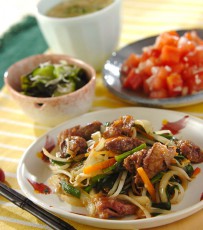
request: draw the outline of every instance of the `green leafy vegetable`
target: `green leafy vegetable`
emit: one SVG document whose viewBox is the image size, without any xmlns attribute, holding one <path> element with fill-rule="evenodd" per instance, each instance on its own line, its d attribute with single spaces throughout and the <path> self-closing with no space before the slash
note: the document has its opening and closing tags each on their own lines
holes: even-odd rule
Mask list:
<svg viewBox="0 0 203 230">
<path fill-rule="evenodd" d="M 190 164 L 189 164 L 185 166 L 184 169 L 190 178 L 193 174 L 194 170 L 194 169 L 192 165 Z"/>
<path fill-rule="evenodd" d="M 41 64 L 29 74 L 21 76 L 21 83 L 22 93 L 29 96 L 38 97 L 54 97 L 63 95 L 68 94 L 84 86 L 88 81 L 87 75 L 84 69 L 81 68 L 74 65 L 70 65 L 63 61 L 58 64 L 52 64 L 49 62 L 43 63 Z"/>
</svg>

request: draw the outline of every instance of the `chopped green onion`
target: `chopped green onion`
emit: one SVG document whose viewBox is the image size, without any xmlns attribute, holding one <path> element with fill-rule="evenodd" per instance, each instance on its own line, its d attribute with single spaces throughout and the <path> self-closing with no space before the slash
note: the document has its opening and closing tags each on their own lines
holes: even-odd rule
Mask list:
<svg viewBox="0 0 203 230">
<path fill-rule="evenodd" d="M 104 174 L 100 174 L 98 175 L 97 175 L 91 178 L 91 182 L 95 183 L 100 181 L 102 179 L 108 175 Z"/>
<path fill-rule="evenodd" d="M 53 164 L 57 164 L 56 165 L 62 166 L 68 163 L 69 162 L 62 162 L 51 159 L 50 158 L 50 162 Z"/>
<path fill-rule="evenodd" d="M 185 172 L 187 173 L 190 178 L 193 174 L 194 170 L 194 169 L 192 165 L 190 164 L 188 164 L 188 165 L 184 167 Z"/>
<path fill-rule="evenodd" d="M 185 156 L 184 156 L 180 154 L 174 157 L 174 158 L 178 160 L 180 159 L 183 160 L 181 159 L 186 159 Z"/>
<path fill-rule="evenodd" d="M 163 172 L 160 172 L 157 174 L 150 180 L 152 184 L 156 183 L 156 182 L 160 181 L 160 180 L 164 174 Z"/>
<path fill-rule="evenodd" d="M 75 197 L 80 198 L 81 193 L 80 190 L 67 183 L 67 182 L 63 180 L 64 181 L 59 182 L 61 183 L 62 190 L 67 193 L 74 196 Z"/>
<path fill-rule="evenodd" d="M 90 184 L 92 185 L 88 185 L 88 186 L 84 188 L 84 191 L 88 193 L 91 191 L 95 184 Z"/>
<path fill-rule="evenodd" d="M 175 137 L 171 134 L 161 134 L 160 136 L 164 137 L 170 140 L 174 138 Z"/>
<path fill-rule="evenodd" d="M 116 163 L 109 167 L 103 170 L 104 173 L 108 173 L 112 171 L 116 171 L 122 167 L 120 163 L 121 162 L 116 162 Z"/>
<path fill-rule="evenodd" d="M 152 207 L 157 208 L 163 209 L 166 210 L 171 210 L 171 203 L 169 202 L 162 202 L 158 203 L 152 202 Z"/>
<path fill-rule="evenodd" d="M 109 175 L 106 174 L 99 174 L 101 175 L 97 175 L 91 178 L 91 184 L 84 188 L 84 189 L 88 194 L 91 190 L 96 184 L 97 183 L 102 179 L 106 177 L 107 176 Z"/>
<path fill-rule="evenodd" d="M 139 146 L 129 151 L 123 153 L 117 156 L 115 156 L 116 161 L 119 162 L 123 161 L 124 159 L 135 152 L 139 151 L 145 148 L 146 148 L 146 144 L 144 143 Z"/>
</svg>

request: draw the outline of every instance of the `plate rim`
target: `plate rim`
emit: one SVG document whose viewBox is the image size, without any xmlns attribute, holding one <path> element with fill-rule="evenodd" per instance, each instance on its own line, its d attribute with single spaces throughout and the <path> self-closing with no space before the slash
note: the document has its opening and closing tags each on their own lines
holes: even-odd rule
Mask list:
<svg viewBox="0 0 203 230">
<path fill-rule="evenodd" d="M 39 205 L 47 210 L 55 213 L 77 222 L 79 221 L 78 218 L 84 221 L 82 223 L 92 226 L 98 227 L 99 224 L 107 224 L 109 228 L 114 229 L 114 224 L 118 224 L 118 220 L 105 220 L 97 218 L 92 218 L 88 216 L 83 216 L 79 214 L 69 212 L 68 215 L 65 215 L 58 209 L 59 212 L 57 213 L 47 203 L 45 207 L 44 205 L 45 204 L 34 197 L 29 194 L 23 184 L 21 177 L 23 177 L 22 170 L 24 160 L 29 152 L 36 144 L 47 136 L 51 133 L 58 132 L 64 128 L 68 128 L 69 126 L 68 124 L 80 118 L 87 117 L 91 117 L 100 113 L 111 113 L 117 111 L 134 111 L 135 114 L 137 110 L 145 110 L 145 112 L 151 110 L 155 111 L 168 112 L 180 116 L 188 115 L 192 119 L 203 124 L 203 120 L 199 118 L 189 114 L 183 112 L 173 111 L 167 109 L 135 107 L 122 107 L 120 108 L 111 109 L 107 109 L 96 111 L 90 112 L 74 118 L 60 124 L 53 128 L 52 128 L 36 139 L 25 151 L 20 159 L 17 169 L 17 180 L 21 190 L 26 196 L 29 196 L 30 200 L 40 203 Z M 119 220 L 119 224 L 121 228 L 128 226 L 130 227 L 138 227 L 139 229 L 152 227 L 156 227 L 171 223 L 182 219 L 191 215 L 197 212 L 203 208 L 203 200 L 189 207 L 173 212 L 175 213 L 170 213 L 166 215 L 162 215 L 155 217 L 147 219 L 129 220 Z M 88 222 L 91 218 L 91 224 Z M 106 229 L 108 227 L 102 226 Z M 160 222 L 158 224 L 154 222 Z M 120 229 L 119 227 L 115 229 Z M 174 217 L 175 214 L 175 219 Z M 167 220 L 166 218 L 167 215 Z"/>
</svg>

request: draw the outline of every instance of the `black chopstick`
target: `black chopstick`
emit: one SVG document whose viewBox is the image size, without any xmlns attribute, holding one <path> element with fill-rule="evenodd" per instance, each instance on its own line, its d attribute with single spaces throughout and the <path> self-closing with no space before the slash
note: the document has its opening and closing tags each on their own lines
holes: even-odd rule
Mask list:
<svg viewBox="0 0 203 230">
<path fill-rule="evenodd" d="M 12 189 L 6 185 L 0 182 L 0 195 L 1 195 L 19 207 L 27 211 L 45 223 L 50 227 L 55 230 L 76 230 L 75 228 L 66 222 L 54 215 L 43 209 L 24 196 Z"/>
</svg>

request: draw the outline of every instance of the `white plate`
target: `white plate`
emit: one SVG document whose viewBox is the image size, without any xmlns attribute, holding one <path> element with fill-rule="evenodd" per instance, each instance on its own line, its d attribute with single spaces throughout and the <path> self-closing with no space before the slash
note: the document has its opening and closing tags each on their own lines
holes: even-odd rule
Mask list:
<svg viewBox="0 0 203 230">
<path fill-rule="evenodd" d="M 152 107 L 167 108 L 173 108 L 180 107 L 197 104 L 203 102 L 203 91 L 198 92 L 194 94 L 180 97 L 167 98 L 159 99 L 154 99 L 150 98 L 143 94 L 143 93 L 127 89 L 124 89 L 121 83 L 120 76 L 120 69 L 122 64 L 127 58 L 132 53 L 141 54 L 143 47 L 149 46 L 154 44 L 156 39 L 158 35 L 156 36 L 150 37 L 131 43 L 117 51 L 113 53 L 111 57 L 106 62 L 103 69 L 103 79 L 106 86 L 110 91 L 121 99 L 129 103 L 133 104 L 137 104 L 137 103 Z M 199 29 L 193 29 L 202 39 L 203 37 L 203 30 Z M 181 30 L 177 31 L 181 36 L 189 30 Z"/>
<path fill-rule="evenodd" d="M 154 129 L 157 130 L 161 128 L 163 119 L 166 119 L 171 122 L 176 121 L 184 117 L 187 114 L 166 110 L 145 108 L 133 107 L 128 108 L 123 108 L 110 110 L 106 110 L 89 113 L 68 121 L 56 127 L 41 137 L 30 146 L 24 154 L 19 164 L 17 174 L 18 183 L 25 194 L 28 197 L 35 203 L 51 212 L 61 215 L 69 219 L 83 224 L 111 229 L 133 229 L 137 228 L 139 229 L 164 225 L 184 218 L 194 213 L 203 208 L 203 201 L 199 201 L 203 190 L 203 185 L 202 181 L 203 175 L 203 163 L 195 165 L 201 168 L 201 172 L 196 179 L 193 180 L 189 185 L 183 201 L 178 205 L 174 205 L 171 214 L 163 215 L 147 219 L 133 220 L 106 220 L 88 217 L 89 216 L 81 215 L 86 213 L 85 209 L 72 206 L 62 201 L 54 194 L 45 195 L 34 192 L 34 190 L 27 179 L 31 179 L 40 183 L 46 183 L 51 174 L 51 172 L 47 164 L 37 157 L 37 152 L 39 152 L 45 144 L 47 136 L 55 140 L 60 131 L 79 124 L 83 125 L 96 120 L 102 121 L 100 122 L 112 121 L 122 115 L 133 115 L 135 119 L 146 119 L 152 122 Z M 193 141 L 203 149 L 202 137 L 203 121 L 197 118 L 189 117 L 186 127 L 177 135 L 184 139 L 189 139 Z"/>
</svg>

